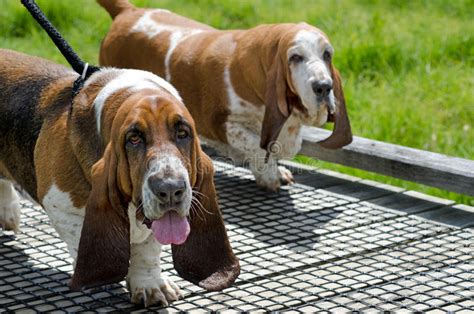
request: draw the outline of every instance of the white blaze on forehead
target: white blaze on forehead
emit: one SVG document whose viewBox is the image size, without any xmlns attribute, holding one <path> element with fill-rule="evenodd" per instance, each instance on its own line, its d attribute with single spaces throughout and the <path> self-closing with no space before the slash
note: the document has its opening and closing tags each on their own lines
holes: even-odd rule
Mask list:
<svg viewBox="0 0 474 314">
<path fill-rule="evenodd" d="M 147 175 L 154 175 L 158 174 L 159 176 L 164 178 L 169 175 L 177 177 L 182 179 L 189 183 L 189 177 L 188 172 L 186 168 L 181 159 L 164 151 L 159 153 L 157 158 L 154 163 L 150 163 L 149 171 Z"/>
<path fill-rule="evenodd" d="M 332 48 L 326 38 L 322 32 L 316 31 L 301 30 L 296 33 L 294 40 L 294 45 L 304 49 L 309 52 L 318 53 L 322 53 L 322 49 L 325 46 L 332 51 Z"/>
<path fill-rule="evenodd" d="M 94 100 L 93 105 L 95 111 L 96 117 L 97 130 L 100 134 L 101 128 L 101 117 L 104 105 L 109 97 L 119 90 L 123 89 L 127 89 L 132 92 L 135 92 L 144 89 L 164 89 L 180 101 L 182 101 L 176 89 L 166 81 L 160 77 L 150 72 L 139 70 L 126 70 L 109 69 L 98 72 L 103 74 L 107 71 L 114 71 L 118 73 L 118 76 L 111 80 L 103 87 Z M 86 82 L 85 88 L 86 87 L 95 81 L 92 78 Z"/>
<path fill-rule="evenodd" d="M 130 33 L 143 33 L 150 39 L 159 34 L 164 32 L 168 32 L 170 33 L 168 49 L 164 59 L 165 69 L 165 76 L 166 80 L 170 81 L 171 77 L 169 69 L 169 65 L 171 57 L 174 51 L 178 44 L 190 36 L 199 33 L 203 30 L 182 27 L 171 25 L 165 24 L 161 24 L 152 19 L 152 15 L 155 13 L 164 12 L 170 12 L 166 10 L 154 10 L 152 11 L 147 11 L 134 25 L 130 30 Z"/>
</svg>

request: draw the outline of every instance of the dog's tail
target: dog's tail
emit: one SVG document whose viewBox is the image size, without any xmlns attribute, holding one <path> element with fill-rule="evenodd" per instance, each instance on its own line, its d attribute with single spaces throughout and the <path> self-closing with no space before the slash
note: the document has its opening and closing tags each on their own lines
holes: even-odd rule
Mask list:
<svg viewBox="0 0 474 314">
<path fill-rule="evenodd" d="M 103 7 L 104 7 L 111 17 L 113 19 L 118 15 L 124 11 L 135 7 L 131 4 L 130 4 L 128 0 L 97 0 L 98 3 Z"/>
</svg>

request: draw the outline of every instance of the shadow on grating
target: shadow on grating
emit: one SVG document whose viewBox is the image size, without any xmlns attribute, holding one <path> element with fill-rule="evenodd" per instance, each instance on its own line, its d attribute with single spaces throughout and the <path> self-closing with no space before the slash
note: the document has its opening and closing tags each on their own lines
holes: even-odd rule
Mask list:
<svg viewBox="0 0 474 314">
<path fill-rule="evenodd" d="M 241 262 L 242 272 L 234 286 L 221 292 L 207 292 L 179 278 L 172 268 L 170 249 L 165 247 L 162 260 L 163 269 L 183 290 L 186 298 L 170 305 L 169 310 L 217 310 L 232 309 L 241 311 L 264 310 L 282 310 L 300 312 L 323 310 L 390 310 L 429 311 L 439 309 L 445 311 L 468 310 L 474 306 L 474 280 L 473 229 L 459 229 L 437 224 L 400 212 L 392 211 L 325 190 L 302 184 L 285 187 L 278 193 L 270 194 L 257 190 L 249 171 L 216 161 L 216 185 L 232 245 Z M 92 291 L 82 292 L 70 292 L 67 285 L 72 269 L 66 246 L 49 225 L 47 216 L 37 207 L 24 201 L 22 213 L 22 233 L 16 236 L 6 233 L 0 237 L 0 310 L 12 311 L 31 309 L 37 311 L 143 311 L 140 307 L 131 304 L 123 283 Z"/>
</svg>

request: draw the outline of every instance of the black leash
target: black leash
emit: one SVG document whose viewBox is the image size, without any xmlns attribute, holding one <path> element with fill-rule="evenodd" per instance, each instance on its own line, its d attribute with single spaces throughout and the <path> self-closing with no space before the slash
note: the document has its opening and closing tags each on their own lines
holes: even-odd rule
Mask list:
<svg viewBox="0 0 474 314">
<path fill-rule="evenodd" d="M 75 81 L 73 85 L 73 97 L 77 95 L 87 79 L 96 71 L 100 70 L 100 68 L 96 66 L 90 66 L 79 58 L 72 48 L 61 35 L 57 30 L 49 21 L 34 0 L 21 0 L 22 5 L 23 4 L 33 17 L 47 33 L 61 53 L 72 67 L 74 71 L 80 75 Z"/>
</svg>

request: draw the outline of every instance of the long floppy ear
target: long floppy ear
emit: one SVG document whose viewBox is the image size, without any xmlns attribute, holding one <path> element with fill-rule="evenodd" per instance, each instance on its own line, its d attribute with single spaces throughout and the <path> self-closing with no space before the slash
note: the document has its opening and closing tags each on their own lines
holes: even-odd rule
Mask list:
<svg viewBox="0 0 474 314">
<path fill-rule="evenodd" d="M 130 256 L 130 235 L 126 204 L 122 197 L 117 184 L 117 157 L 110 144 L 109 144 L 102 158 L 92 167 L 92 189 L 86 204 L 86 211 L 78 251 L 75 270 L 69 286 L 74 291 L 121 281 L 127 275 Z"/>
<path fill-rule="evenodd" d="M 327 138 L 317 143 L 323 147 L 329 149 L 337 149 L 349 144 L 352 142 L 352 135 L 350 123 L 347 113 L 344 94 L 343 92 L 341 80 L 339 73 L 331 63 L 331 72 L 333 80 L 334 93 L 335 97 L 336 105 L 335 114 L 329 114 L 328 121 L 334 121 L 334 128 L 332 134 Z"/>
<path fill-rule="evenodd" d="M 191 210 L 190 215 L 191 231 L 186 241 L 180 245 L 172 245 L 172 251 L 174 266 L 180 276 L 185 279 L 207 290 L 212 291 L 221 290 L 228 287 L 233 283 L 240 273 L 240 267 L 238 259 L 234 254 L 230 245 L 223 220 L 219 209 L 213 180 L 214 172 L 212 163 L 208 156 L 203 153 L 200 148 L 195 148 L 199 152 L 196 159 L 197 167 L 197 175 L 195 180 L 194 189 L 197 190 L 197 197 L 203 209 L 195 208 Z"/>
<path fill-rule="evenodd" d="M 265 107 L 264 119 L 262 125 L 260 143 L 260 147 L 265 150 L 271 149 L 270 144 L 277 140 L 279 134 L 284 124 L 290 115 L 293 108 L 287 100 L 287 85 L 285 75 L 284 66 L 279 57 L 279 53 L 277 52 L 273 62 L 266 76 Z"/>
</svg>

